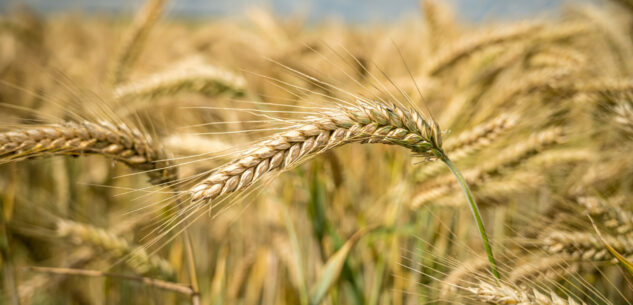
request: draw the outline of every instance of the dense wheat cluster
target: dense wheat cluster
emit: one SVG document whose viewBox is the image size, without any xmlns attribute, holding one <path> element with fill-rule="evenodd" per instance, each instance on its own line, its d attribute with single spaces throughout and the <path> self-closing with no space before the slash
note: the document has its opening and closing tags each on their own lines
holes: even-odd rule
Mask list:
<svg viewBox="0 0 633 305">
<path fill-rule="evenodd" d="M 352 26 L 332 21 L 310 24 L 299 18 L 280 18 L 256 8 L 239 17 L 189 21 L 165 16 L 166 1 L 150 0 L 131 18 L 68 14 L 41 16 L 23 7 L 0 15 L 0 268 L 3 281 L 0 304 L 394 304 L 631 304 L 633 293 L 633 3 L 627 0 L 567 5 L 557 17 L 471 24 L 458 19 L 452 8 L 438 0 L 420 1 L 420 16 L 391 24 Z M 446 156 L 459 168 L 479 204 L 501 275 L 500 281 L 493 276 L 476 224 Z"/>
</svg>

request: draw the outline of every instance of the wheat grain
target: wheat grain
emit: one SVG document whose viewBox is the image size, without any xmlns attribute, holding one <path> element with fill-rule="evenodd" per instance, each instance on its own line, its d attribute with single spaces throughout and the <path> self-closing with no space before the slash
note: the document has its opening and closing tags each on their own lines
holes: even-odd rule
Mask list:
<svg viewBox="0 0 633 305">
<path fill-rule="evenodd" d="M 110 157 L 140 171 L 146 171 L 152 184 L 158 184 L 176 179 L 176 170 L 167 159 L 165 152 L 158 148 L 149 137 L 136 130 L 122 124 L 116 126 L 108 122 L 94 123 L 86 121 L 80 123 L 68 122 L 61 124 L 23 128 L 8 132 L 0 133 L 0 161 L 11 161 L 50 154 L 51 155 L 67 155 L 98 154 Z"/>
<path fill-rule="evenodd" d="M 190 190 L 193 201 L 211 200 L 225 194 L 237 192 L 249 186 L 269 172 L 284 170 L 296 165 L 300 161 L 338 146 L 354 142 L 393 144 L 405 147 L 422 156 L 435 157 L 434 151 L 441 151 L 441 133 L 438 126 L 432 121 L 415 111 L 410 111 L 394 105 L 388 106 L 377 104 L 359 104 L 358 106 L 341 108 L 314 119 L 293 130 L 275 135 L 272 139 L 257 143 L 241 157 L 218 169 L 210 176 Z"/>
</svg>

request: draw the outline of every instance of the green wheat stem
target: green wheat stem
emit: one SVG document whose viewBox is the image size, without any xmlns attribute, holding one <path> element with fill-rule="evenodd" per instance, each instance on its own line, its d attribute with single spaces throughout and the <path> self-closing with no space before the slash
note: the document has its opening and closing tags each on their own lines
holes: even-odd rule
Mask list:
<svg viewBox="0 0 633 305">
<path fill-rule="evenodd" d="M 477 204 L 471 191 L 463 176 L 453 163 L 443 151 L 436 152 L 442 161 L 444 162 L 456 178 L 468 201 L 469 205 L 477 224 L 490 264 L 491 270 L 496 279 L 500 281 L 500 277 L 493 254 L 491 246 L 487 236 L 483 221 Z"/>
</svg>

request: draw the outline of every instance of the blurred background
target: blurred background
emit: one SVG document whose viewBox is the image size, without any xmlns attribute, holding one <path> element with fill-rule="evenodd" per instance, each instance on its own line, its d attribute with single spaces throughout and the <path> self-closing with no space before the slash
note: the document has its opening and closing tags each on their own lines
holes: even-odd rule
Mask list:
<svg viewBox="0 0 633 305">
<path fill-rule="evenodd" d="M 385 22 L 393 22 L 402 17 L 411 17 L 419 15 L 419 3 L 415 0 L 395 0 L 391 1 L 375 0 L 259 0 L 211 1 L 199 0 L 182 0 L 170 3 L 166 11 L 167 15 L 193 17 L 216 17 L 238 15 L 246 9 L 255 6 L 269 8 L 278 15 L 283 16 L 298 14 L 306 16 L 310 22 L 315 22 L 328 18 L 334 18 L 350 23 Z M 457 9 L 459 18 L 470 21 L 481 21 L 489 18 L 500 19 L 508 19 L 528 17 L 534 15 L 542 15 L 557 16 L 561 7 L 567 1 L 557 0 L 533 0 L 529 1 L 519 0 L 446 0 Z M 45 0 L 1 0 L 1 9 L 5 10 L 13 5 L 25 4 L 44 12 L 65 12 L 69 10 L 108 13 L 114 14 L 135 12 L 143 1 L 135 0 L 131 1 L 123 0 L 102 1 L 98 0 L 57 0 L 53 1 Z M 576 0 L 571 2 L 589 2 L 589 0 Z"/>
</svg>

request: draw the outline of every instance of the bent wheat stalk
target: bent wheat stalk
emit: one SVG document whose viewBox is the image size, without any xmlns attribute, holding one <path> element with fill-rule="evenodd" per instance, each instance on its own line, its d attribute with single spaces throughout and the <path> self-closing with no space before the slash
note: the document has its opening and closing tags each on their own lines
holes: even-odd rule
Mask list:
<svg viewBox="0 0 633 305">
<path fill-rule="evenodd" d="M 98 154 L 110 157 L 125 164 L 134 169 L 147 172 L 153 185 L 176 180 L 176 170 L 167 159 L 165 152 L 155 146 L 151 139 L 136 130 L 121 124 L 116 126 L 108 122 L 102 122 L 96 123 L 85 121 L 80 123 L 69 122 L 44 126 L 31 127 L 0 133 L 0 162 L 17 160 L 44 155 L 67 155 Z"/>
<path fill-rule="evenodd" d="M 191 199 L 195 202 L 208 202 L 224 195 L 229 195 L 245 189 L 262 178 L 265 174 L 287 170 L 305 160 L 323 152 L 348 143 L 377 143 L 397 145 L 404 147 L 423 157 L 440 159 L 448 166 L 457 179 L 469 203 L 477 224 L 495 276 L 499 277 L 485 230 L 475 200 L 463 177 L 443 151 L 440 127 L 432 120 L 414 110 L 406 109 L 396 105 L 387 105 L 360 101 L 354 106 L 342 107 L 325 113 L 319 117 L 314 117 L 295 129 L 277 134 L 270 139 L 256 144 L 240 157 L 215 171 L 212 175 L 190 189 Z"/>
</svg>

